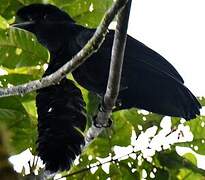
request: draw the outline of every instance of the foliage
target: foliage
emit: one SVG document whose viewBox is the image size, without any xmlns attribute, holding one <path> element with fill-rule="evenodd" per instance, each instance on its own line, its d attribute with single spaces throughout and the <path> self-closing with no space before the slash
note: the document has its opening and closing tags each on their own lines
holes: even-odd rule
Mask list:
<svg viewBox="0 0 205 180">
<path fill-rule="evenodd" d="M 205 179 L 205 171 L 196 167 L 197 161 L 195 155 L 192 153 L 187 154 L 182 157 L 177 154 L 175 148 L 176 146 L 189 147 L 194 151 L 205 156 L 205 117 L 202 116 L 192 121 L 184 123 L 184 127 L 189 127 L 193 135 L 193 140 L 184 142 L 180 137 L 176 140 L 175 144 L 159 144 L 162 136 L 166 142 L 175 133 L 180 135 L 179 125 L 180 120 L 176 118 L 172 118 L 172 123 L 166 133 L 162 121 L 163 117 L 152 113 L 143 112 L 136 109 L 114 112 L 112 116 L 113 123 L 112 127 L 103 132 L 83 153 L 79 159 L 68 173 L 68 174 L 67 179 L 106 179 L 110 176 L 110 179 L 158 179 Z M 40 78 L 44 70 L 44 64 L 48 62 L 49 58 L 48 51 L 41 45 L 37 41 L 34 35 L 28 32 L 19 29 L 9 28 L 9 24 L 13 22 L 15 11 L 24 5 L 45 1 L 37 0 L 1 0 L 0 9 L 0 62 L 1 66 L 0 87 L 7 87 L 16 85 Z M 35 92 L 21 97 L 9 97 L 0 99 L 0 125 L 4 124 L 10 133 L 10 137 L 8 143 L 10 147 L 9 150 L 11 154 L 16 154 L 31 147 L 35 155 L 36 139 L 37 134 L 36 129 L 37 117 L 35 103 Z M 91 27 L 97 26 L 107 8 L 112 4 L 112 0 L 47 0 L 47 2 L 54 4 L 66 11 L 80 24 Z M 89 121 L 88 126 L 90 126 L 92 116 L 94 116 L 98 107 L 99 99 L 94 95 L 81 88 L 87 105 L 88 117 Z M 152 145 L 158 141 L 157 149 L 153 149 Z M 140 144 L 140 139 L 144 140 L 145 145 Z M 202 105 L 205 105 L 204 98 L 201 98 Z M 148 150 L 152 155 L 146 156 Z M 121 154 L 116 150 L 121 148 Z M 144 135 L 149 138 L 146 139 Z M 67 174 L 65 171 L 63 175 Z"/>
</svg>

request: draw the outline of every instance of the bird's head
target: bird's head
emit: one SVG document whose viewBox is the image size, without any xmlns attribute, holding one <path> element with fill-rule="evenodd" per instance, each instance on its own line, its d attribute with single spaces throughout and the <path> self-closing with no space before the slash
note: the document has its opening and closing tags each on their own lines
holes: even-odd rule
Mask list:
<svg viewBox="0 0 205 180">
<path fill-rule="evenodd" d="M 40 43 L 41 43 L 49 49 L 56 48 L 58 48 L 58 45 L 63 41 L 65 37 L 63 35 L 69 32 L 67 27 L 71 24 L 74 24 L 75 22 L 67 13 L 61 10 L 55 6 L 48 4 L 32 4 L 27 6 L 23 7 L 17 11 L 17 20 L 15 24 L 13 24 L 13 27 L 15 27 L 26 30 L 35 34 Z"/>
<path fill-rule="evenodd" d="M 63 22 L 70 23 L 75 23 L 73 19 L 66 13 L 55 6 L 48 4 L 30 4 L 32 5 L 25 6 L 18 10 L 17 13 L 17 18 L 20 22 L 14 25 L 15 26 L 20 28 L 25 29 L 29 31 L 34 31 L 34 29 L 33 29 L 36 25 L 43 24 L 52 24 L 65 23 Z"/>
</svg>

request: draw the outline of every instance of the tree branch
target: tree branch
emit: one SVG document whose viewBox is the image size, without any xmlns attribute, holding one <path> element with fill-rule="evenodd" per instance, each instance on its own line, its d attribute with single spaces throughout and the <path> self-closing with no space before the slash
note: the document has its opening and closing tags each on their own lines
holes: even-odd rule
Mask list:
<svg viewBox="0 0 205 180">
<path fill-rule="evenodd" d="M 54 73 L 39 80 L 31 81 L 31 82 L 16 86 L 8 88 L 0 88 L 0 97 L 3 97 L 17 95 L 23 95 L 32 91 L 46 87 L 58 83 L 62 78 L 66 76 L 66 74 L 73 71 L 74 70 L 83 63 L 85 62 L 85 60 L 98 50 L 102 43 L 107 32 L 108 27 L 117 13 L 123 6 L 127 1 L 128 0 L 116 0 L 111 7 L 105 14 L 104 17 L 93 36 L 84 47 L 84 48 L 80 51 L 70 60 L 63 66 L 60 68 L 55 72 Z"/>
<path fill-rule="evenodd" d="M 112 109 L 116 102 L 117 97 L 119 92 L 121 76 L 125 48 L 127 35 L 127 28 L 129 19 L 129 15 L 131 6 L 131 0 L 129 0 L 127 4 L 120 10 L 118 14 L 117 25 L 116 27 L 114 41 L 112 49 L 112 54 L 110 68 L 109 77 L 106 92 L 104 96 L 103 102 L 101 107 L 101 111 L 98 112 L 95 124 L 92 125 L 88 130 L 85 138 L 86 142 L 86 146 L 87 145 L 104 130 L 105 127 L 109 125 L 108 121 L 111 114 L 112 113 Z"/>
<path fill-rule="evenodd" d="M 140 153 L 139 151 L 135 152 L 134 150 L 131 152 L 130 152 L 125 155 L 123 155 L 117 158 L 111 158 L 111 160 L 108 160 L 102 163 L 97 164 L 93 166 L 88 165 L 90 166 L 89 167 L 83 168 L 77 171 L 64 175 L 62 177 L 55 179 L 58 180 L 59 180 L 66 177 L 70 177 L 74 175 L 78 174 L 91 170 L 92 168 L 99 167 L 105 164 L 114 162 L 117 163 L 115 162 L 120 162 L 120 158 L 121 159 L 125 157 L 130 156 L 132 154 L 134 154 L 139 155 Z"/>
</svg>

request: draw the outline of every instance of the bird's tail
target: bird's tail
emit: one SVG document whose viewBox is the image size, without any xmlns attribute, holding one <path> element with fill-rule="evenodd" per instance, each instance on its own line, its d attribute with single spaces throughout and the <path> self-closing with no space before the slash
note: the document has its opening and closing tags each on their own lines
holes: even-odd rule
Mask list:
<svg viewBox="0 0 205 180">
<path fill-rule="evenodd" d="M 37 148 L 38 154 L 45 164 L 46 170 L 49 170 L 51 172 L 56 172 L 59 170 L 66 170 L 70 168 L 72 162 L 81 152 L 81 146 L 84 145 L 84 137 L 82 133 L 85 129 L 86 123 L 85 109 L 84 108 L 85 104 L 83 100 L 81 92 L 74 84 L 71 80 L 64 78 L 60 83 L 46 88 L 41 89 L 37 91 L 36 103 L 38 116 L 38 133 Z"/>
<path fill-rule="evenodd" d="M 178 101 L 179 111 L 181 113 L 181 117 L 187 120 L 190 120 L 196 118 L 197 115 L 200 115 L 200 111 L 201 105 L 197 99 L 192 93 L 189 89 L 182 85 L 180 89 L 179 87 L 177 92 L 178 92 L 177 96 L 176 101 Z"/>
</svg>

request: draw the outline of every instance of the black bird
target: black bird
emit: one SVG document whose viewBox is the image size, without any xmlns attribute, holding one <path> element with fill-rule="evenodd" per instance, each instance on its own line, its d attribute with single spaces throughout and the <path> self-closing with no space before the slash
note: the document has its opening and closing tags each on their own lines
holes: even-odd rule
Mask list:
<svg viewBox="0 0 205 180">
<path fill-rule="evenodd" d="M 164 58 L 160 55 L 140 42 L 130 36 L 128 36 L 126 45 L 120 90 L 118 98 L 119 109 L 125 109 L 135 107 L 164 115 L 179 117 L 189 120 L 194 118 L 199 115 L 201 106 L 197 99 L 185 85 L 183 79 L 173 66 Z M 68 14 L 53 5 L 37 4 L 33 4 L 22 8 L 17 12 L 17 16 L 21 19 L 21 23 L 15 25 L 15 26 L 31 32 L 35 34 L 39 42 L 50 50 L 51 58 L 50 63 L 45 75 L 53 72 L 59 68 L 75 55 L 86 43 L 90 39 L 94 33 L 96 29 L 90 29 L 77 24 Z M 106 88 L 109 70 L 111 53 L 114 35 L 114 31 L 110 30 L 105 39 L 101 47 L 97 52 L 87 59 L 87 61 L 73 72 L 73 75 L 76 81 L 85 88 L 102 96 L 105 92 Z M 50 92 L 49 88 L 46 89 Z"/>
<path fill-rule="evenodd" d="M 121 104 L 120 109 L 125 109 L 135 107 L 164 115 L 180 117 L 184 118 L 188 120 L 196 117 L 196 115 L 200 114 L 199 109 L 202 107 L 195 97 L 185 85 L 183 79 L 173 66 L 164 58 L 154 51 L 132 37 L 128 36 L 124 59 L 120 93 L 118 99 L 119 104 Z M 47 71 L 51 73 L 52 72 L 60 67 L 75 55 L 86 43 L 90 39 L 94 33 L 96 29 L 90 29 L 79 25 L 67 14 L 63 11 L 52 5 L 32 4 L 21 9 L 17 12 L 17 16 L 24 22 L 18 25 L 19 28 L 25 29 L 35 34 L 40 42 L 49 49 L 52 58 L 57 59 L 55 62 L 51 57 L 50 67 Z M 78 83 L 87 89 L 96 93 L 103 95 L 106 89 L 110 62 L 111 51 L 114 35 L 114 31 L 110 30 L 106 37 L 104 42 L 98 52 L 93 55 L 82 65 L 73 72 L 73 76 Z"/>
<path fill-rule="evenodd" d="M 38 129 L 37 150 L 38 154 L 41 158 L 45 164 L 45 168 L 52 173 L 69 169 L 76 156 L 80 154 L 82 146 L 85 144 L 83 133 L 85 129 L 86 125 L 86 120 L 85 103 L 82 96 L 80 89 L 76 87 L 73 81 L 63 78 L 58 84 L 45 88 L 41 89 L 37 91 L 36 102 L 38 118 Z M 56 65 L 52 62 L 56 62 L 62 58 L 58 52 L 57 54 L 51 56 L 51 62 L 48 67 L 46 71 L 43 76 L 49 75 L 55 71 Z M 34 7 L 42 6 L 44 5 L 34 5 Z M 57 48 L 59 44 L 55 44 L 54 47 Z M 18 12 L 24 11 L 23 8 Z M 55 39 L 55 36 L 50 38 Z M 21 26 L 16 24 L 15 26 Z"/>
<path fill-rule="evenodd" d="M 37 91 L 36 102 L 38 117 L 38 131 L 37 150 L 38 154 L 41 158 L 45 164 L 46 170 L 53 172 L 61 171 L 69 169 L 72 163 L 75 159 L 77 155 L 81 154 L 81 146 L 85 145 L 84 139 L 83 132 L 86 126 L 86 119 L 84 106 L 85 104 L 83 100 L 81 92 L 74 84 L 71 80 L 64 78 L 59 84 L 44 88 Z"/>
</svg>

